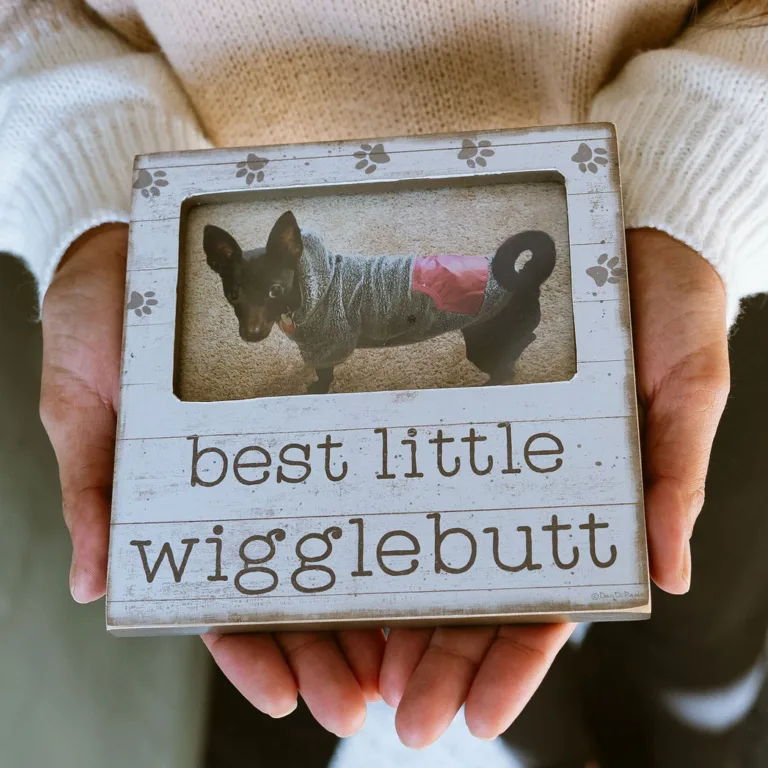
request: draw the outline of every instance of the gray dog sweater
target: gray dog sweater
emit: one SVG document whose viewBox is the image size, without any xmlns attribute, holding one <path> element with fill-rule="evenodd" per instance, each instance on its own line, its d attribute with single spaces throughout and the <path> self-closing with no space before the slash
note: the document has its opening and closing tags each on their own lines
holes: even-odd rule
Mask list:
<svg viewBox="0 0 768 768">
<path fill-rule="evenodd" d="M 318 237 L 310 233 L 302 233 L 303 251 L 297 270 L 302 302 L 293 315 L 296 329 L 290 336 L 297 344 L 303 360 L 317 369 L 333 367 L 345 361 L 355 349 L 409 344 L 472 325 L 490 317 L 500 309 L 509 295 L 497 282 L 490 271 L 490 256 L 438 256 L 434 257 L 394 256 L 367 257 L 334 255 L 328 252 Z"/>
</svg>

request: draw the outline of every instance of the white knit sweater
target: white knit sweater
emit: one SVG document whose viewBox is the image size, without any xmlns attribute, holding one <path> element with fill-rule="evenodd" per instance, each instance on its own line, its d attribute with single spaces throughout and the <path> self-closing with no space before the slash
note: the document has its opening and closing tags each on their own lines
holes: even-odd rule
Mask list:
<svg viewBox="0 0 768 768">
<path fill-rule="evenodd" d="M 768 28 L 733 19 L 703 20 L 677 36 L 691 0 L 426 0 L 417 4 L 403 0 L 318 0 L 206 1 L 92 0 L 89 9 L 75 0 L 17 1 L 0 6 L 0 248 L 26 260 L 44 293 L 62 253 L 77 235 L 104 221 L 127 221 L 133 156 L 138 153 L 223 145 L 318 140 L 450 130 L 480 130 L 546 122 L 613 121 L 619 131 L 627 227 L 654 226 L 691 245 L 715 266 L 727 287 L 729 322 L 736 318 L 740 297 L 768 290 Z"/>
</svg>

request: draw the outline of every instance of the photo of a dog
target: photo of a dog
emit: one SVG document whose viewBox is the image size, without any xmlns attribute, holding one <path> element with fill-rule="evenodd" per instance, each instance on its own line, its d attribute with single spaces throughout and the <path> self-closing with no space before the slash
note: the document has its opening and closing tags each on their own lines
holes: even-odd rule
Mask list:
<svg viewBox="0 0 768 768">
<path fill-rule="evenodd" d="M 424 180 L 394 189 L 380 183 L 328 190 L 262 190 L 188 206 L 181 238 L 175 391 L 179 399 L 202 402 L 272 397 L 453 388 L 482 388 L 488 385 L 542 383 L 568 380 L 576 373 L 569 229 L 565 187 L 561 181 L 476 180 Z M 296 409 L 316 406 L 310 397 Z"/>
<path fill-rule="evenodd" d="M 536 338 L 535 330 L 541 321 L 540 290 L 555 268 L 556 250 L 554 239 L 544 231 L 526 230 L 508 236 L 491 255 L 440 254 L 366 257 L 353 254 L 331 254 L 318 234 L 301 229 L 292 211 L 284 211 L 274 224 L 264 246 L 244 250 L 230 232 L 209 223 L 203 230 L 203 249 L 209 267 L 220 276 L 224 296 L 236 314 L 240 339 L 255 344 L 267 338 L 276 324 L 297 346 L 304 362 L 315 369 L 316 379 L 306 388 L 309 394 L 327 394 L 333 381 L 335 367 L 347 361 L 356 349 L 371 349 L 412 344 L 458 330 L 465 340 L 466 358 L 488 377 L 486 385 L 507 384 L 522 353 Z"/>
</svg>

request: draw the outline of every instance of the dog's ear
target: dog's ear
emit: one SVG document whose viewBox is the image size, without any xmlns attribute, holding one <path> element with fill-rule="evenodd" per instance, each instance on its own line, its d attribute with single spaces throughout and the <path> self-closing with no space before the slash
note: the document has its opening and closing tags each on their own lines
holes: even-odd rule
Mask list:
<svg viewBox="0 0 768 768">
<path fill-rule="evenodd" d="M 300 230 L 293 214 L 290 210 L 281 215 L 273 227 L 269 236 L 266 249 L 268 255 L 279 259 L 287 266 L 294 269 L 301 258 L 303 250 L 303 244 Z"/>
<path fill-rule="evenodd" d="M 232 235 L 220 228 L 212 225 L 206 225 L 203 234 L 203 248 L 207 258 L 208 265 L 219 274 L 229 265 L 233 264 L 242 257 L 242 250 Z"/>
</svg>

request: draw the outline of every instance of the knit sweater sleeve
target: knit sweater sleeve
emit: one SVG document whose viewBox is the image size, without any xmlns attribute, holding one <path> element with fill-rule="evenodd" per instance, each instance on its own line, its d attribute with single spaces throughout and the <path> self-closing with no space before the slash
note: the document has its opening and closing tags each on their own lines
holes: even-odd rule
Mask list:
<svg viewBox="0 0 768 768">
<path fill-rule="evenodd" d="M 0 251 L 23 258 L 37 279 L 41 297 L 47 288 L 58 262 L 70 243 L 85 231 L 103 222 L 128 221 L 133 160 L 136 154 L 163 150 L 200 148 L 209 146 L 184 93 L 160 53 L 137 51 L 81 9 L 79 2 L 17 2 L 0 14 Z"/>
<path fill-rule="evenodd" d="M 598 93 L 591 110 L 591 120 L 615 122 L 618 131 L 627 228 L 650 227 L 662 230 L 698 251 L 716 268 L 726 287 L 729 326 L 737 318 L 741 297 L 768 291 L 768 19 L 762 19 L 763 26 L 750 16 L 757 4 L 746 2 L 729 11 L 706 16 L 690 27 L 670 49 L 642 53 L 629 62 L 617 78 Z M 735 12 L 743 6 L 740 19 Z"/>
</svg>

